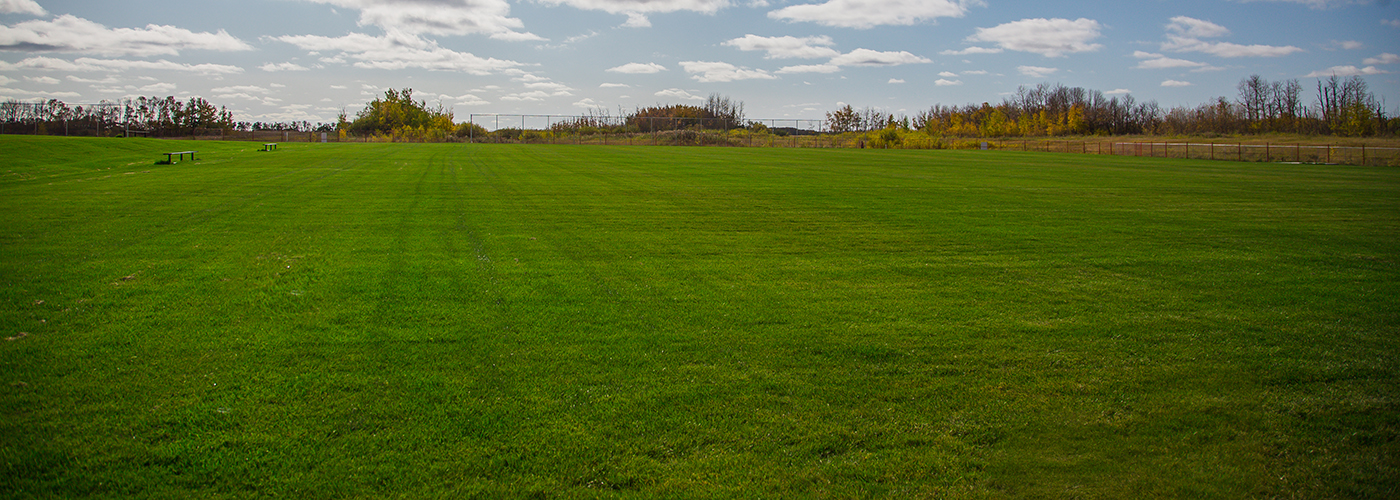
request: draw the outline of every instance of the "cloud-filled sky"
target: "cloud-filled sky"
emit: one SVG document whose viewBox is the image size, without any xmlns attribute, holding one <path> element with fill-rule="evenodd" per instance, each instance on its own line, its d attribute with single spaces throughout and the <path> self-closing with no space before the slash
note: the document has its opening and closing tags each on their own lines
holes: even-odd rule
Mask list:
<svg viewBox="0 0 1400 500">
<path fill-rule="evenodd" d="M 843 104 L 911 114 L 935 104 L 996 103 L 1021 85 L 1059 83 L 1160 102 L 1165 107 L 1200 104 L 1217 96 L 1236 97 L 1236 83 L 1254 73 L 1270 80 L 1300 79 L 1311 102 L 1318 77 L 1362 75 L 1377 95 L 1400 104 L 1400 5 L 1387 0 L 1168 0 L 1055 2 L 1010 0 L 241 0 L 236 2 L 41 0 L 0 0 L 0 99 L 55 98 L 78 104 L 134 96 L 201 96 L 249 121 L 332 121 L 343 108 L 352 115 L 386 88 L 413 88 L 415 97 L 453 109 L 461 122 L 471 113 L 573 114 L 601 108 L 614 113 L 640 106 L 697 102 L 713 92 L 744 102 L 752 118 L 817 118 Z"/>
</svg>

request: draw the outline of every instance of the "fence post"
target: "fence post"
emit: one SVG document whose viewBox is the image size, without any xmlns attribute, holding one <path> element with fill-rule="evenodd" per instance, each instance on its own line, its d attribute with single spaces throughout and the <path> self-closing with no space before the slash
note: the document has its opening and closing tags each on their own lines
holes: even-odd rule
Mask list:
<svg viewBox="0 0 1400 500">
<path fill-rule="evenodd" d="M 1366 166 L 1366 148 L 1364 142 L 1361 147 L 1362 157 L 1361 166 Z"/>
</svg>

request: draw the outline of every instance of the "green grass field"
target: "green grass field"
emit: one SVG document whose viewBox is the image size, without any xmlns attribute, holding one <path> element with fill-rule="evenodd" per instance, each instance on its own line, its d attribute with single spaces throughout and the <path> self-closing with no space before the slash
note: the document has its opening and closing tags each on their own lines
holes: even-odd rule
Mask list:
<svg viewBox="0 0 1400 500">
<path fill-rule="evenodd" d="M 277 152 L 257 152 L 259 144 L 2 136 L 0 151 L 0 337 L 0 407 L 0 497 L 635 497 L 640 498 L 1395 497 L 1400 489 L 1400 169 L 1264 164 L 1004 152 L 381 144 L 284 144 Z M 155 166 L 163 151 L 201 150 L 199 161 Z"/>
</svg>

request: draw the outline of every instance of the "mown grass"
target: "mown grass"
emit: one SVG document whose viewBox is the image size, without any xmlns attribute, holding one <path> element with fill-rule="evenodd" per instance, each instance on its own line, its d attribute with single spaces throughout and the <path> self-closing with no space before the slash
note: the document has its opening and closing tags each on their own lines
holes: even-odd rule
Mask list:
<svg viewBox="0 0 1400 500">
<path fill-rule="evenodd" d="M 289 144 L 265 154 L 255 144 L 0 136 L 0 334 L 0 380 L 0 490 L 8 497 L 100 496 L 513 497 L 1393 497 L 1400 483 L 1400 330 L 1400 172 L 1392 168 L 1261 164 L 1005 152 L 375 144 Z M 202 150 L 199 161 L 154 166 L 159 151 Z"/>
</svg>

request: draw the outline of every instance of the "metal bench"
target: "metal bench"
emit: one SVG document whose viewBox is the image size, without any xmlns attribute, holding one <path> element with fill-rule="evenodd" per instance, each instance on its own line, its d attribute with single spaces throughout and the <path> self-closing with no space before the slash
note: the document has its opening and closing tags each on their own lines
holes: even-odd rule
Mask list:
<svg viewBox="0 0 1400 500">
<path fill-rule="evenodd" d="M 260 151 L 271 151 L 276 149 L 278 145 L 277 143 L 264 143 L 263 146 L 264 149 Z"/>
<path fill-rule="evenodd" d="M 177 154 L 180 161 L 183 161 L 184 155 L 189 154 L 192 162 L 195 160 L 195 154 L 198 151 L 184 151 L 180 152 L 170 152 L 164 153 L 167 157 L 166 164 L 172 164 L 176 162 L 172 160 Z"/>
</svg>

